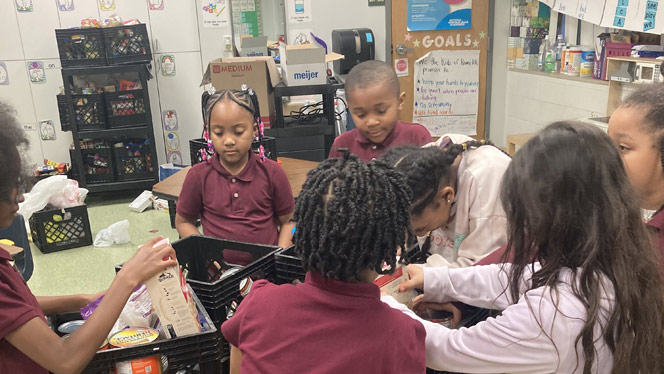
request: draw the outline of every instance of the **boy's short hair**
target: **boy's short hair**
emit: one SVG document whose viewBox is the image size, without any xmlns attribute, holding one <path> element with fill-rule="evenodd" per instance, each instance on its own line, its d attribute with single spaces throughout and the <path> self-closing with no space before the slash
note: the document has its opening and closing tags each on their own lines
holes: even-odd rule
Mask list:
<svg viewBox="0 0 664 374">
<path fill-rule="evenodd" d="M 350 102 L 351 93 L 358 88 L 362 89 L 379 84 L 385 84 L 389 90 L 393 92 L 397 98 L 400 94 L 400 85 L 396 74 L 391 66 L 383 61 L 374 60 L 370 60 L 361 63 L 352 68 L 346 79 L 345 85 L 346 96 Z"/>
</svg>

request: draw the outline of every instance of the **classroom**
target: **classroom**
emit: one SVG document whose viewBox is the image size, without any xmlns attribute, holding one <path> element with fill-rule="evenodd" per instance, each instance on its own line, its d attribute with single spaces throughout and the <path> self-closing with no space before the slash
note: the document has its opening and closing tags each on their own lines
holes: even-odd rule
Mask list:
<svg viewBox="0 0 664 374">
<path fill-rule="evenodd" d="M 650 0 L 0 0 L 0 153 L 5 177 L 0 179 L 0 373 L 232 374 L 245 373 L 664 373 L 664 10 Z"/>
</svg>

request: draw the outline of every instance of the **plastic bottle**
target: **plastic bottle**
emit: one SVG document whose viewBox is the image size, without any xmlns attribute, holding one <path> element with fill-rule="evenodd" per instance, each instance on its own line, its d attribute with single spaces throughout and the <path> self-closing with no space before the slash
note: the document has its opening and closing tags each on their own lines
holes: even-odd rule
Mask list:
<svg viewBox="0 0 664 374">
<path fill-rule="evenodd" d="M 556 71 L 556 53 L 554 49 L 552 37 L 547 37 L 546 43 L 546 47 L 544 61 L 544 71 L 548 73 L 552 73 Z"/>
<path fill-rule="evenodd" d="M 562 35 L 558 35 L 557 38 L 555 47 L 556 61 L 555 71 L 559 72 L 561 70 L 562 64 L 561 58 L 562 58 L 563 51 L 565 47 L 565 43 L 563 38 Z"/>
</svg>

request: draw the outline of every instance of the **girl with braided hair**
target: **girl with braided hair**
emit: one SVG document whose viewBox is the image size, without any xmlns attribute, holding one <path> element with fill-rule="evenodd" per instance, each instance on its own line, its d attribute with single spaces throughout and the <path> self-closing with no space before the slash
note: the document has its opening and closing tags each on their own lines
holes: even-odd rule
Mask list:
<svg viewBox="0 0 664 374">
<path fill-rule="evenodd" d="M 294 216 L 298 226 L 294 236 L 295 247 L 307 272 L 305 283 L 276 285 L 263 280 L 255 281 L 248 296 L 243 300 L 234 316 L 222 325 L 222 333 L 231 344 L 231 373 L 260 373 L 425 373 L 424 329 L 421 324 L 380 301 L 380 289 L 373 282 L 378 274 L 388 273 L 383 265 L 395 270 L 397 248 L 405 245 L 409 222 L 408 212 L 411 194 L 401 175 L 378 160 L 366 164 L 346 150 L 341 158 L 325 160 L 309 173 L 297 200 Z"/>
<path fill-rule="evenodd" d="M 411 225 L 423 250 L 441 256 L 432 256 L 429 261 L 432 266 L 464 267 L 472 265 L 507 243 L 506 230 L 506 218 L 499 199 L 499 187 L 502 177 L 510 162 L 511 158 L 487 141 L 476 141 L 464 135 L 445 135 L 437 142 L 424 147 L 404 146 L 391 149 L 381 158 L 404 174 L 414 196 L 410 214 Z"/>
<path fill-rule="evenodd" d="M 284 171 L 276 162 L 264 156 L 262 149 L 255 155 L 251 147 L 255 138 L 263 139 L 257 96 L 252 89 L 244 90 L 220 90 L 213 94 L 203 93 L 203 111 L 205 130 L 212 155 L 206 161 L 193 166 L 186 177 L 177 203 L 176 228 L 181 237 L 200 234 L 195 222 L 199 217 L 205 235 L 227 239 L 286 247 L 291 245 L 291 229 L 294 224 L 289 222 L 292 216 L 294 205 L 291 187 Z M 248 253 L 224 249 L 224 257 L 227 262 L 244 266 L 253 260 Z"/>
</svg>

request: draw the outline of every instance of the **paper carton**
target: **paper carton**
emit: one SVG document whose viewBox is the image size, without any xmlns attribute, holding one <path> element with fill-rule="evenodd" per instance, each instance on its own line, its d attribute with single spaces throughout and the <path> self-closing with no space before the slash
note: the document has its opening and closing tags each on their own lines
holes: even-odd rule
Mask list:
<svg viewBox="0 0 664 374">
<path fill-rule="evenodd" d="M 192 296 L 185 279 L 178 264 L 161 272 L 144 282 L 158 316 L 164 332 L 167 338 L 171 338 L 198 333 L 202 330 L 198 321 L 196 307 Z M 155 247 L 169 243 L 167 238 L 155 244 Z"/>
<path fill-rule="evenodd" d="M 325 50 L 320 47 L 316 47 L 310 44 L 303 45 L 286 45 L 280 47 L 280 52 L 282 75 L 285 84 L 289 86 L 295 86 L 325 84 L 327 83 L 327 63 L 344 57 L 336 53 L 325 54 Z"/>
<path fill-rule="evenodd" d="M 417 296 L 417 292 L 413 290 L 401 293 L 398 292 L 398 288 L 400 284 L 408 279 L 408 275 L 405 266 L 399 266 L 392 275 L 388 274 L 379 276 L 374 282 L 382 291 L 386 291 L 388 295 L 392 296 L 396 301 L 402 304 L 409 305 L 411 304 L 413 298 Z"/>
<path fill-rule="evenodd" d="M 239 54 L 243 57 L 247 57 L 268 56 L 267 47 L 267 36 L 260 36 L 256 37 L 246 36 L 242 36 L 240 44 L 240 49 Z"/>
<path fill-rule="evenodd" d="M 277 85 L 280 81 L 280 76 L 273 59 L 270 57 L 229 57 L 227 58 L 220 58 L 210 62 L 201 82 L 201 86 L 210 83 L 216 90 L 225 89 L 240 89 L 243 84 L 255 91 L 258 97 L 261 119 L 267 127 L 274 120 L 275 114 L 275 105 L 273 91 L 273 87 Z"/>
</svg>

